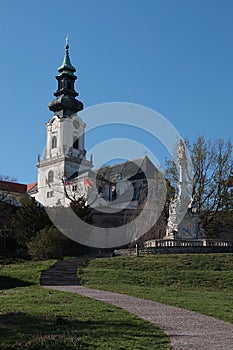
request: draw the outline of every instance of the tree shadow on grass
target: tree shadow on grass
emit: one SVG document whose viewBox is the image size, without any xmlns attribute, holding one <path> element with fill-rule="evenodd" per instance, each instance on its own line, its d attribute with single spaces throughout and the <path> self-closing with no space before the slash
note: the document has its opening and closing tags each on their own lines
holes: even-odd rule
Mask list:
<svg viewBox="0 0 233 350">
<path fill-rule="evenodd" d="M 16 278 L 14 278 L 7 276 L 0 276 L 0 290 L 9 289 L 19 287 L 24 287 L 32 285 L 33 284 Z"/>
<path fill-rule="evenodd" d="M 108 349 L 107 341 L 111 341 L 111 345 L 120 340 L 123 334 L 126 341 L 134 343 L 136 338 L 141 339 L 146 345 L 149 340 L 161 345 L 160 349 L 167 349 L 168 342 L 166 337 L 160 332 L 153 332 L 147 324 L 143 325 L 129 320 L 118 320 L 114 319 L 104 320 L 88 320 L 83 321 L 78 319 L 71 320 L 60 316 L 41 315 L 37 316 L 31 315 L 24 313 L 18 312 L 16 313 L 8 313 L 0 316 L 0 336 L 3 340 L 4 350 L 22 349 L 27 350 L 42 350 L 46 349 L 53 350 L 61 349 L 65 350 L 88 349 L 98 349 L 97 341 L 104 342 Z M 133 349 L 133 347 L 124 347 L 124 340 L 121 346 L 117 348 L 121 349 Z"/>
</svg>

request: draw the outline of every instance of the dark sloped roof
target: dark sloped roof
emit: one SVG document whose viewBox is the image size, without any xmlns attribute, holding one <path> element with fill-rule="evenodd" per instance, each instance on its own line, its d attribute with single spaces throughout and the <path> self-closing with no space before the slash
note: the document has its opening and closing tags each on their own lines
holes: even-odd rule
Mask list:
<svg viewBox="0 0 233 350">
<path fill-rule="evenodd" d="M 151 178 L 155 176 L 156 173 L 158 173 L 158 170 L 153 164 L 147 156 L 145 157 L 139 158 L 114 165 L 101 168 L 97 171 L 99 177 L 101 177 L 111 182 L 116 182 L 120 178 L 134 180 L 143 178 L 147 177 Z"/>
<path fill-rule="evenodd" d="M 112 183 L 117 183 L 121 178 L 133 181 L 133 180 L 145 178 L 154 178 L 159 171 L 146 155 L 145 157 L 139 158 L 132 160 L 109 166 L 103 167 L 94 171 L 90 169 L 88 169 L 76 172 L 70 176 L 67 180 L 70 181 L 74 180 L 86 173 L 88 177 L 93 178 L 97 177 L 97 179 Z"/>
<path fill-rule="evenodd" d="M 0 180 L 0 190 L 8 192 L 21 193 L 27 193 L 27 186 L 26 184 L 22 184 L 13 182 L 4 181 Z"/>
</svg>

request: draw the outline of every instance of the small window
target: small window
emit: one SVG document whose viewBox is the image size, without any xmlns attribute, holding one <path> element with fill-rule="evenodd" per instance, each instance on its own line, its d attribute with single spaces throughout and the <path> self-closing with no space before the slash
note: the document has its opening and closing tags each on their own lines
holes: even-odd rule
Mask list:
<svg viewBox="0 0 233 350">
<path fill-rule="evenodd" d="M 47 191 L 47 198 L 55 197 L 54 196 L 54 192 L 53 191 L 49 191 L 48 193 Z"/>
<path fill-rule="evenodd" d="M 73 193 L 74 192 L 77 191 L 77 185 L 73 185 L 72 188 Z"/>
<path fill-rule="evenodd" d="M 52 170 L 50 170 L 48 174 L 48 183 L 52 183 L 54 180 L 54 174 Z"/>
<path fill-rule="evenodd" d="M 69 80 L 67 85 L 69 86 L 67 86 L 70 91 L 72 89 L 71 80 L 70 82 Z"/>
<path fill-rule="evenodd" d="M 52 149 L 57 148 L 57 138 L 58 137 L 54 136 L 52 138 Z"/>
<path fill-rule="evenodd" d="M 73 148 L 75 149 L 79 149 L 79 139 L 76 137 L 74 137 L 73 144 Z"/>
</svg>

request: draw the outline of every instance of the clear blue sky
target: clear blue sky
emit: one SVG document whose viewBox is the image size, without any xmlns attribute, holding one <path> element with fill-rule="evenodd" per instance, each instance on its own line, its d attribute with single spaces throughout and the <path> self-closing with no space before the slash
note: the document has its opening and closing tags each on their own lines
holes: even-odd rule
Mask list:
<svg viewBox="0 0 233 350">
<path fill-rule="evenodd" d="M 42 153 L 45 143 L 45 124 L 51 115 L 47 107 L 48 102 L 53 99 L 53 92 L 57 89 L 55 77 L 57 70 L 63 59 L 65 36 L 69 32 L 71 62 L 77 69 L 79 79 L 76 85 L 80 99 L 86 107 L 105 102 L 119 101 L 137 103 L 154 109 L 163 115 L 176 127 L 183 137 L 194 141 L 199 134 L 214 140 L 220 137 L 232 140 L 233 126 L 233 0 L 227 0 L 92 0 L 48 1 L 10 0 L 1 2 L 0 21 L 0 41 L 1 45 L 0 64 L 1 129 L 0 146 L 0 173 L 17 177 L 18 181 L 27 183 L 35 181 L 37 176 L 36 162 L 38 153 Z"/>
</svg>

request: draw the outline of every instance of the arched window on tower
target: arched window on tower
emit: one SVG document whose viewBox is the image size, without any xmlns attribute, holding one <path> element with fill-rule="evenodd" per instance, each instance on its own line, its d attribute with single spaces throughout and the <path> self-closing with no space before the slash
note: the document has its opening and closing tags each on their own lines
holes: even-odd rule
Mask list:
<svg viewBox="0 0 233 350">
<path fill-rule="evenodd" d="M 54 136 L 52 138 L 52 149 L 57 148 L 57 138 L 58 137 Z"/>
<path fill-rule="evenodd" d="M 75 149 L 79 149 L 79 139 L 76 137 L 74 137 L 73 142 L 73 148 Z"/>
<path fill-rule="evenodd" d="M 54 174 L 52 170 L 51 169 L 48 173 L 48 183 L 52 183 L 54 180 Z"/>
</svg>

